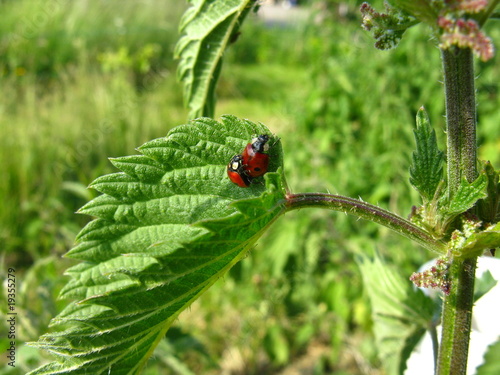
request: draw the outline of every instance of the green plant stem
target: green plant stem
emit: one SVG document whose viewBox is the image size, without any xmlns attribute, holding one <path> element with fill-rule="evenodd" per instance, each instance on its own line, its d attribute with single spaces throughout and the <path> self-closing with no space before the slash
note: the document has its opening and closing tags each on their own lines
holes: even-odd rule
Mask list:
<svg viewBox="0 0 500 375">
<path fill-rule="evenodd" d="M 451 48 L 446 50 L 442 50 L 446 103 L 448 159 L 448 194 L 451 198 L 456 192 L 462 178 L 466 178 L 470 183 L 477 178 L 476 159 L 476 124 L 474 74 L 472 54 L 471 49 Z M 436 371 L 437 375 L 452 374 L 466 374 L 472 312 L 475 271 L 477 258 L 465 259 L 452 258 L 449 275 L 451 284 L 450 294 L 444 299 L 442 318 L 443 329 L 440 349 Z"/>
<path fill-rule="evenodd" d="M 462 177 L 466 178 L 468 182 L 473 182 L 477 177 L 476 162 L 477 164 L 476 149 L 476 113 L 474 79 L 473 58 L 471 49 L 451 48 L 442 51 L 442 55 L 445 85 L 447 130 L 448 174 L 449 195 L 453 196 L 460 184 Z"/>
<path fill-rule="evenodd" d="M 449 273 L 452 284 L 450 293 L 445 299 L 443 305 L 443 313 L 442 318 L 443 330 L 438 361 L 437 374 L 441 375 L 448 374 L 466 374 L 472 312 L 472 305 L 474 290 L 475 270 L 477 257 L 461 260 L 455 258 L 452 262 Z"/>
<path fill-rule="evenodd" d="M 417 242 L 426 248 L 442 255 L 446 251 L 445 243 L 434 238 L 426 231 L 407 220 L 391 212 L 371 204 L 355 199 L 343 196 L 318 193 L 305 193 L 303 194 L 288 194 L 285 204 L 289 210 L 298 209 L 306 207 L 321 207 L 343 212 L 349 214 L 383 225 L 391 229 L 404 236 Z"/>
</svg>

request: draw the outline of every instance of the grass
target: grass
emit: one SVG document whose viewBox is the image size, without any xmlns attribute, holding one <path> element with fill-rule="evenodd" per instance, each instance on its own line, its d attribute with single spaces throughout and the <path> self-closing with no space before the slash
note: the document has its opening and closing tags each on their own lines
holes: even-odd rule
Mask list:
<svg viewBox="0 0 500 375">
<path fill-rule="evenodd" d="M 66 77 L 49 92 L 35 96 L 36 83 L 26 82 L 3 85 L 4 89 L 17 88 L 20 94 L 11 96 L 1 119 L 5 130 L 0 160 L 9 178 L 0 182 L 1 195 L 11 197 L 5 204 L 1 219 L 3 223 L 1 237 L 6 243 L 6 252 L 22 251 L 28 253 L 32 259 L 52 253 L 62 254 L 72 243 L 75 235 L 83 223 L 82 218 L 75 219 L 74 213 L 91 195 L 85 188 L 97 175 L 113 172 L 107 157 L 128 154 L 147 140 L 165 135 L 171 127 L 184 121 L 186 112 L 178 105 L 181 101 L 178 87 L 171 77 L 160 80 L 153 93 L 140 93 L 123 77 L 79 72 L 73 77 Z"/>
<path fill-rule="evenodd" d="M 143 142 L 166 134 L 169 128 L 184 121 L 185 117 L 179 86 L 175 82 L 175 67 L 171 55 L 177 37 L 176 27 L 183 7 L 177 2 L 164 2 L 160 9 L 151 1 L 140 2 L 126 1 L 112 7 L 109 3 L 93 2 L 43 2 L 21 1 L 2 4 L 7 22 L 12 24 L 11 34 L 4 32 L 2 57 L 0 67 L 2 87 L 6 94 L 1 104 L 0 122 L 5 130 L 0 153 L 0 161 L 8 177 L 0 182 L 0 194 L 9 198 L 0 214 L 0 240 L 4 243 L 3 250 L 14 258 L 9 262 L 29 264 L 33 260 L 51 253 L 62 254 L 70 247 L 76 234 L 87 218 L 75 218 L 73 212 L 92 196 L 85 188 L 98 175 L 113 171 L 106 157 L 128 154 Z M 157 55 L 141 55 L 147 45 L 162 47 Z M 28 24 L 32 26 L 29 37 L 23 37 Z"/>
<path fill-rule="evenodd" d="M 69 262 L 59 257 L 72 246 L 76 233 L 89 219 L 73 213 L 96 194 L 85 187 L 99 175 L 115 172 L 106 158 L 130 154 L 145 141 L 165 135 L 171 127 L 185 122 L 186 115 L 171 53 L 177 37 L 176 28 L 182 7 L 178 1 L 54 2 L 15 1 L 2 2 L 0 81 L 4 94 L 0 103 L 0 125 L 4 131 L 0 140 L 0 162 L 7 178 L 0 179 L 0 196 L 5 197 L 0 212 L 0 238 L 3 268 L 15 266 L 24 285 L 19 292 L 19 311 L 24 316 L 19 339 L 34 340 L 45 331 L 50 318 L 65 305 L 55 297 L 66 280 L 62 275 Z M 374 51 L 371 41 L 355 22 L 340 18 L 331 24 L 267 29 L 256 20 L 246 25 L 237 43 L 229 50 L 219 85 L 217 115 L 227 113 L 265 123 L 283 139 L 287 178 L 294 191 L 328 191 L 356 197 L 387 207 L 405 216 L 418 201 L 407 180 L 413 142 L 412 129 L 417 108 L 425 105 L 442 141 L 444 110 L 437 49 L 432 48 L 422 27 L 411 30 L 397 50 L 386 52 Z M 219 373 L 224 368 L 234 374 L 272 373 L 305 367 L 314 368 L 316 373 L 380 373 L 370 332 L 371 321 L 355 258 L 357 253 L 379 251 L 408 275 L 430 256 L 394 234 L 373 225 L 330 212 L 300 210 L 280 219 L 250 254 L 184 313 L 149 363 L 147 373 Z M 498 63 L 480 64 L 478 80 L 480 155 L 499 165 Z M 44 358 L 22 346 L 19 373 L 23 373 Z M 28 21 L 41 17 L 30 38 L 11 38 L 23 34 Z"/>
</svg>

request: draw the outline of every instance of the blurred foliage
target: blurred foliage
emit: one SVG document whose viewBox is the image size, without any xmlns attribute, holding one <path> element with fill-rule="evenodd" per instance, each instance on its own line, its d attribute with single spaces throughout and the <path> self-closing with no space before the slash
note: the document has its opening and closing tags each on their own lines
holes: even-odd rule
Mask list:
<svg viewBox="0 0 500 375">
<path fill-rule="evenodd" d="M 160 6 L 154 1 L 137 2 L 133 1 L 115 2 L 96 1 L 64 2 L 19 1 L 2 4 L 3 21 L 0 29 L 0 81 L 6 94 L 0 104 L 0 124 L 5 131 L 1 142 L 0 161 L 8 177 L 0 182 L 0 194 L 8 198 L 0 212 L 0 240 L 6 244 L 2 248 L 10 255 L 9 264 L 29 265 L 33 260 L 51 253 L 61 255 L 72 245 L 75 235 L 88 218 L 75 216 L 74 212 L 94 195 L 85 188 L 98 174 L 114 171 L 106 158 L 126 154 L 146 141 L 166 134 L 170 127 L 184 120 L 185 112 L 182 108 L 182 95 L 173 77 L 175 70 L 172 53 L 177 37 L 178 20 L 185 6 L 175 1 Z"/>
<path fill-rule="evenodd" d="M 135 1 L 107 1 L 99 0 L 93 1 L 85 0 L 73 2 L 57 1 L 42 1 L 22 0 L 20 1 L 8 1 L 1 5 L 3 14 L 0 32 L 2 39 L 0 45 L 0 71 L 3 76 L 31 74 L 45 78 L 57 78 L 70 66 L 78 66 L 96 61 L 100 54 L 111 51 L 117 52 L 125 48 L 134 56 L 145 49 L 145 41 L 151 45 L 156 45 L 158 50 L 149 62 L 154 70 L 174 67 L 171 55 L 178 37 L 177 33 L 178 19 L 186 7 L 186 3 L 172 0 L 159 2 L 153 0 Z M 133 69 L 140 72 L 140 64 Z"/>
<path fill-rule="evenodd" d="M 96 194 L 84 188 L 97 176 L 115 171 L 106 157 L 126 155 L 146 141 L 166 134 L 169 128 L 185 121 L 181 89 L 175 81 L 172 50 L 178 38 L 177 25 L 185 3 L 178 1 L 21 1 L 1 1 L 2 21 L 0 28 L 0 81 L 4 94 L 0 103 L 0 161 L 6 177 L 0 180 L 0 196 L 5 197 L 0 210 L 0 238 L 3 268 L 15 267 L 24 285 L 18 292 L 23 313 L 30 318 L 20 323 L 21 341 L 34 340 L 47 329 L 48 320 L 61 305 L 55 297 L 66 279 L 61 275 L 68 264 L 59 258 L 72 244 L 75 235 L 88 219 L 73 213 Z M 423 25 L 410 29 L 397 49 L 385 52 L 375 51 L 372 39 L 360 28 L 359 1 L 310 1 L 306 22 L 293 24 L 269 24 L 253 13 L 226 55 L 218 91 L 217 115 L 228 113 L 265 123 L 281 138 L 285 154 L 285 169 L 292 191 L 327 191 L 364 199 L 406 216 L 419 199 L 408 183 L 416 112 L 424 104 L 435 129 L 440 147 L 444 149 L 444 111 L 439 54 Z M 176 329 L 170 331 L 145 373 L 194 373 L 269 374 L 290 368 L 312 370 L 315 374 L 376 373 L 380 369 L 370 329 L 372 323 L 358 268 L 354 261 L 355 254 L 377 251 L 406 277 L 431 255 L 384 229 L 330 211 L 300 210 L 278 220 L 251 253 L 179 318 Z M 486 63 L 478 63 L 477 86 L 480 156 L 499 166 L 500 113 L 498 109 L 500 75 L 498 57 Z M 42 359 L 39 353 L 20 345 L 18 361 L 32 368 Z M 488 34 L 498 41 L 500 30 L 490 29 Z M 10 374 L 26 373 L 22 367 Z"/>
</svg>

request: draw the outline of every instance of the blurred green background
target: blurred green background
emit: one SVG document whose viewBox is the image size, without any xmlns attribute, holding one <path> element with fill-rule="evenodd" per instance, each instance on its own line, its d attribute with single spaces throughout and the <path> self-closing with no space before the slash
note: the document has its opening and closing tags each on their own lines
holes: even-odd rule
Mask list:
<svg viewBox="0 0 500 375">
<path fill-rule="evenodd" d="M 177 26 L 187 4 L 178 0 L 80 0 L 76 1 L 0 0 L 0 85 L 3 94 L 0 101 L 0 165 L 4 172 L 0 181 L 0 237 L 2 276 L 10 266 L 16 268 L 17 282 L 18 340 L 34 341 L 47 330 L 48 321 L 67 304 L 55 298 L 67 279 L 62 272 L 73 263 L 61 257 L 73 244 L 75 236 L 89 219 L 74 212 L 97 193 L 86 188 L 99 175 L 116 172 L 106 158 L 132 154 L 143 142 L 166 135 L 170 128 L 186 122 L 187 111 L 183 108 L 181 85 L 176 82 L 173 50 L 178 37 Z M 407 216 L 412 206 L 420 203 L 407 178 L 414 143 L 412 130 L 418 108 L 424 104 L 444 149 L 444 103 L 439 52 L 424 26 L 416 26 L 407 33 L 399 48 L 385 52 L 374 50 L 372 38 L 360 28 L 359 1 L 308 1 L 293 9 L 279 8 L 280 20 L 251 13 L 238 40 L 227 53 L 218 89 L 217 117 L 226 113 L 265 123 L 281 138 L 285 153 L 285 165 L 288 182 L 294 192 L 331 192 L 362 199 Z M 370 311 L 355 261 L 356 254 L 379 252 L 407 276 L 433 255 L 381 227 L 330 211 L 301 210 L 283 216 L 259 242 L 253 251 L 181 316 L 148 363 L 145 374 L 290 374 L 383 374 L 370 333 Z M 480 156 L 498 166 L 500 130 L 499 92 L 500 72 L 497 59 L 477 65 L 477 86 Z M 20 375 L 49 359 L 45 354 L 19 344 L 16 369 L 0 372 Z M 8 344 L 0 334 L 0 349 L 3 354 Z M 498 40 L 499 30 L 490 30 L 490 35 Z"/>
</svg>

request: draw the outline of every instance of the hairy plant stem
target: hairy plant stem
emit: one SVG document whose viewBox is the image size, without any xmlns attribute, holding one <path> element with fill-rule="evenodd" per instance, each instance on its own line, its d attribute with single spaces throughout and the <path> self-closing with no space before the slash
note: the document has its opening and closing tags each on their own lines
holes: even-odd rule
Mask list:
<svg viewBox="0 0 500 375">
<path fill-rule="evenodd" d="M 447 138 L 449 194 L 453 196 L 457 190 L 463 177 L 469 182 L 473 182 L 477 177 L 476 162 L 476 113 L 474 79 L 473 58 L 471 49 L 452 48 L 442 51 L 446 101 Z"/>
<path fill-rule="evenodd" d="M 339 211 L 372 221 L 385 226 L 404 236 L 417 242 L 426 248 L 435 252 L 441 255 L 446 251 L 445 243 L 434 238 L 426 231 L 407 220 L 391 212 L 371 204 L 355 199 L 343 196 L 337 195 L 318 193 L 305 193 L 301 194 L 289 194 L 286 198 L 286 205 L 289 210 L 307 207 L 321 207 Z"/>
<path fill-rule="evenodd" d="M 451 48 L 442 51 L 446 104 L 448 167 L 448 194 L 451 198 L 456 192 L 462 178 L 466 178 L 470 183 L 477 178 L 476 159 L 476 114 L 473 61 L 471 49 L 461 48 Z M 452 374 L 466 374 L 473 302 L 473 296 L 475 272 L 477 257 L 469 259 L 451 259 L 450 272 L 451 289 L 449 295 L 444 298 L 442 320 L 443 329 L 440 349 L 436 371 L 437 375 Z"/>
</svg>

